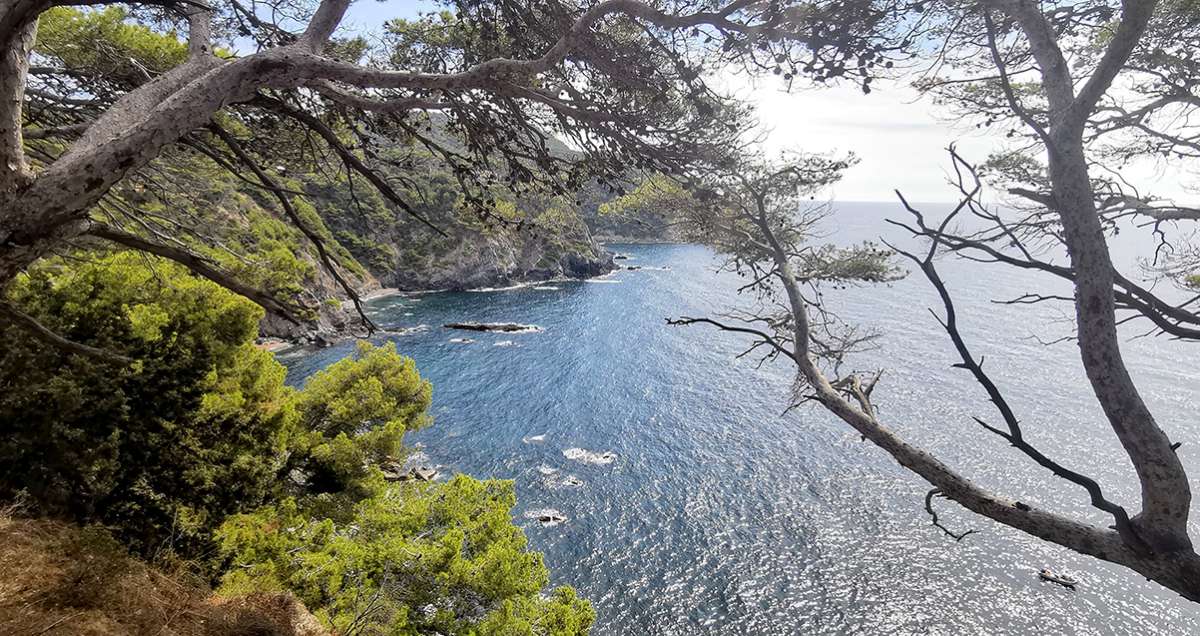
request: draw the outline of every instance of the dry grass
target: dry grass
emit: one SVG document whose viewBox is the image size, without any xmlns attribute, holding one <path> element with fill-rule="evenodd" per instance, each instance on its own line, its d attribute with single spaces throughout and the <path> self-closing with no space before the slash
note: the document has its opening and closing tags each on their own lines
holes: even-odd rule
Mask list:
<svg viewBox="0 0 1200 636">
<path fill-rule="evenodd" d="M 312 615 L 289 594 L 265 593 L 230 599 L 215 598 L 202 583 L 185 575 L 163 573 L 129 556 L 106 533 L 53 521 L 21 518 L 0 509 L 0 634 L 16 636 L 111 636 L 132 634 L 158 636 L 329 636 Z"/>
</svg>

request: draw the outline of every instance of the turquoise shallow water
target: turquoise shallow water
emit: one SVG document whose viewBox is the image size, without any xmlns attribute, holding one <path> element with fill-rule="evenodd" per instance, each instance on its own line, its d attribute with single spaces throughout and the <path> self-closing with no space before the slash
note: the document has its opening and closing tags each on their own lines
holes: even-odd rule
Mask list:
<svg viewBox="0 0 1200 636">
<path fill-rule="evenodd" d="M 738 302 L 736 277 L 714 274 L 717 258 L 703 247 L 685 245 L 613 246 L 634 257 L 625 263 L 663 269 L 618 272 L 600 281 L 550 283 L 538 288 L 383 298 L 370 306 L 385 327 L 429 327 L 394 339 L 434 384 L 433 426 L 410 437 L 434 463 L 478 476 L 516 479 L 519 500 L 515 515 L 551 569 L 554 583 L 570 583 L 595 602 L 599 616 L 594 634 L 1179 634 L 1200 632 L 1200 610 L 1123 569 L 1091 560 L 975 517 L 944 501 L 937 504 L 945 524 L 979 532 L 956 544 L 931 527 L 922 507 L 926 486 L 827 414 L 810 407 L 782 415 L 792 371 L 782 363 L 756 369 L 752 360 L 737 360 L 743 340 L 699 327 L 667 327 L 665 317 L 717 313 Z M 889 285 L 830 293 L 844 317 L 884 332 L 879 349 L 852 360 L 856 368 L 887 370 L 876 394 L 884 420 L 977 481 L 1017 498 L 1102 521 L 1086 504 L 1086 493 L 1050 476 L 972 423 L 970 415 L 993 416 L 981 391 L 959 370 L 943 332 L 925 309 L 937 301 L 922 277 Z M 1025 272 L 946 260 L 943 271 L 957 299 L 965 333 L 1006 391 L 1032 440 L 1062 462 L 1099 478 L 1111 498 L 1133 502 L 1137 492 L 1130 468 L 1089 393 L 1072 342 L 1046 347 L 1033 338 L 1067 334 L 1062 309 L 999 306 L 989 301 L 1062 286 Z M 1156 339 L 1132 339 L 1125 345 L 1133 375 L 1194 475 L 1199 475 L 1197 347 Z M 889 234 L 880 219 L 901 214 L 893 205 L 841 205 L 832 241 L 847 242 Z M 283 355 L 292 383 L 352 352 L 352 343 Z M 441 329 L 446 321 L 519 321 L 544 327 L 540 334 L 477 334 Z M 1075 593 L 1036 580 L 1043 565 L 1074 572 L 1083 582 Z M 546 528 L 526 516 L 550 507 L 564 513 L 567 523 Z M 1123 235 L 1115 251 L 1129 263 L 1140 239 Z M 570 449 L 617 455 L 611 464 Z"/>
</svg>

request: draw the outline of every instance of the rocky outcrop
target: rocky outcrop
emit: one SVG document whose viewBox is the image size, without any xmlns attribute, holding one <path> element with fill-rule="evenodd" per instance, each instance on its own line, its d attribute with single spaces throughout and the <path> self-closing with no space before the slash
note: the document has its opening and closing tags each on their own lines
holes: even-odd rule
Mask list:
<svg viewBox="0 0 1200 636">
<path fill-rule="evenodd" d="M 276 338 L 299 344 L 327 345 L 355 331 L 363 331 L 360 319 L 345 291 L 325 269 L 317 267 L 315 279 L 306 284 L 302 293 L 295 301 L 311 309 L 313 314 L 312 318 L 296 324 L 281 316 L 268 313 L 260 323 L 260 337 Z M 365 296 L 380 289 L 379 281 L 370 274 L 352 275 L 342 272 L 360 296 Z"/>
<path fill-rule="evenodd" d="M 588 278 L 608 273 L 615 268 L 611 254 L 593 242 L 589 236 L 569 241 L 557 242 L 530 237 L 517 232 L 488 235 L 464 233 L 456 237 L 449 249 L 427 253 L 401 263 L 392 277 L 381 276 L 386 284 L 408 291 L 437 289 L 460 290 L 508 286 L 520 283 L 566 278 Z"/>
<path fill-rule="evenodd" d="M 490 332 L 509 332 L 524 333 L 539 332 L 543 329 L 535 325 L 529 325 L 517 323 L 491 323 L 465 322 L 463 323 L 449 323 L 443 326 L 449 329 Z"/>
<path fill-rule="evenodd" d="M 430 245 L 408 250 L 408 257 L 391 271 L 376 271 L 350 279 L 359 294 L 365 296 L 385 285 L 405 291 L 456 290 L 507 287 L 515 284 L 568 278 L 581 279 L 603 275 L 617 269 L 612 254 L 603 249 L 586 234 L 568 239 L 562 237 L 538 238 L 519 232 L 500 232 L 485 234 L 463 232 L 438 246 Z M 328 273 L 319 268 L 316 280 L 306 285 L 302 297 L 298 301 L 314 310 L 315 318 L 298 325 L 276 315 L 266 315 L 260 326 L 260 335 L 300 344 L 325 345 L 362 329 L 360 320 L 344 291 Z"/>
</svg>

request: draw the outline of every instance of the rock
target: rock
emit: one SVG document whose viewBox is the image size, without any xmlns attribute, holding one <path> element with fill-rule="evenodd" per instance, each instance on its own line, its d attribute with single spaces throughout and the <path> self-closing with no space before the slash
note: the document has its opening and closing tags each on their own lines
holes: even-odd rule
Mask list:
<svg viewBox="0 0 1200 636">
<path fill-rule="evenodd" d="M 542 526 L 552 526 L 560 524 L 567 521 L 567 517 L 557 509 L 551 508 L 544 508 L 542 509 L 529 510 L 524 513 L 525 518 L 538 521 Z"/>
<path fill-rule="evenodd" d="M 438 472 L 436 469 L 427 467 L 414 467 L 410 472 L 413 478 L 420 481 L 426 481 L 424 482 L 433 481 L 438 476 Z"/>
<path fill-rule="evenodd" d="M 395 461 L 391 461 L 381 464 L 380 469 L 386 481 L 402 481 L 407 479 L 407 473 L 404 469 L 403 465 Z"/>
<path fill-rule="evenodd" d="M 487 332 L 541 332 L 542 328 L 535 325 L 530 325 L 515 323 L 492 323 L 465 322 L 461 323 L 448 323 L 444 325 L 445 328 L 454 329 Z"/>
<path fill-rule="evenodd" d="M 613 256 L 614 261 L 615 260 L 625 260 L 629 259 L 629 256 L 625 254 L 617 254 Z"/>
<path fill-rule="evenodd" d="M 439 473 L 435 468 L 429 467 L 415 467 L 405 470 L 403 466 L 396 462 L 391 462 L 380 466 L 386 481 L 419 481 L 428 482 L 436 479 Z"/>
<path fill-rule="evenodd" d="M 1075 578 L 1065 574 L 1055 572 L 1047 568 L 1042 568 L 1038 574 L 1041 579 L 1047 581 L 1059 584 L 1066 588 L 1074 590 L 1078 582 Z"/>
<path fill-rule="evenodd" d="M 420 249 L 421 256 L 406 263 L 394 272 L 383 276 L 385 283 L 406 290 L 468 290 L 486 288 L 504 288 L 515 284 L 569 278 L 585 278 L 606 273 L 614 268 L 610 254 L 593 242 L 585 231 L 566 243 L 533 238 L 526 232 L 495 231 L 484 234 L 460 232 L 447 248 Z"/>
</svg>

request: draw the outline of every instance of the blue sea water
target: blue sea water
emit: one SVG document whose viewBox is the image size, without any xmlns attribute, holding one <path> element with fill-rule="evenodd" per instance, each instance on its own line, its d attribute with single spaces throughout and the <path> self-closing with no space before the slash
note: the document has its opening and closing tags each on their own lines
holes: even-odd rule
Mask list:
<svg viewBox="0 0 1200 636">
<path fill-rule="evenodd" d="M 668 327 L 666 317 L 712 315 L 751 301 L 737 296 L 738 277 L 713 272 L 721 260 L 706 248 L 689 244 L 611 247 L 633 257 L 624 263 L 646 267 L 587 282 L 557 282 L 511 290 L 387 297 L 370 304 L 379 323 L 390 328 L 428 326 L 425 330 L 391 338 L 434 384 L 434 425 L 407 438 L 446 470 L 516 480 L 519 502 L 513 513 L 551 570 L 553 584 L 572 584 L 597 607 L 595 634 L 1180 634 L 1200 632 L 1200 608 L 1125 569 L 1081 556 L 972 515 L 951 502 L 935 500 L 942 522 L 954 529 L 978 531 L 957 543 L 932 527 L 922 504 L 928 486 L 816 406 L 784 413 L 793 371 L 781 361 L 757 367 L 753 358 L 738 358 L 746 340 L 699 326 Z M 847 320 L 881 331 L 879 347 L 850 361 L 853 368 L 886 370 L 875 395 L 884 421 L 977 482 L 1008 496 L 1100 523 L 1111 522 L 1088 506 L 1085 492 L 1053 477 L 973 423 L 971 416 L 996 419 L 982 392 L 963 371 L 952 369 L 955 354 L 927 307 L 941 307 L 920 273 L 891 285 L 829 291 L 829 299 Z M 1074 342 L 1042 343 L 1070 333 L 1069 307 L 999 305 L 992 302 L 1037 290 L 1063 290 L 1062 283 L 1029 272 L 946 259 L 941 268 L 958 303 L 963 332 L 1010 399 L 1031 441 L 1062 463 L 1098 478 L 1111 498 L 1134 506 L 1138 492 L 1131 469 L 1089 391 Z M 1161 338 L 1139 338 L 1132 328 L 1125 349 L 1131 372 L 1193 475 L 1200 475 L 1198 347 Z M 898 233 L 881 222 L 904 214 L 891 204 L 846 204 L 831 219 L 829 240 L 844 243 Z M 293 384 L 353 351 L 347 344 L 282 355 Z M 544 332 L 515 334 L 453 332 L 440 325 L 467 320 L 533 323 Z M 1114 248 L 1128 272 L 1150 239 L 1125 233 Z M 1073 573 L 1083 582 L 1075 593 L 1038 580 L 1036 571 L 1045 566 Z M 546 528 L 531 517 L 544 508 L 561 511 L 569 521 Z M 616 454 L 610 463 L 580 451 Z"/>
</svg>

